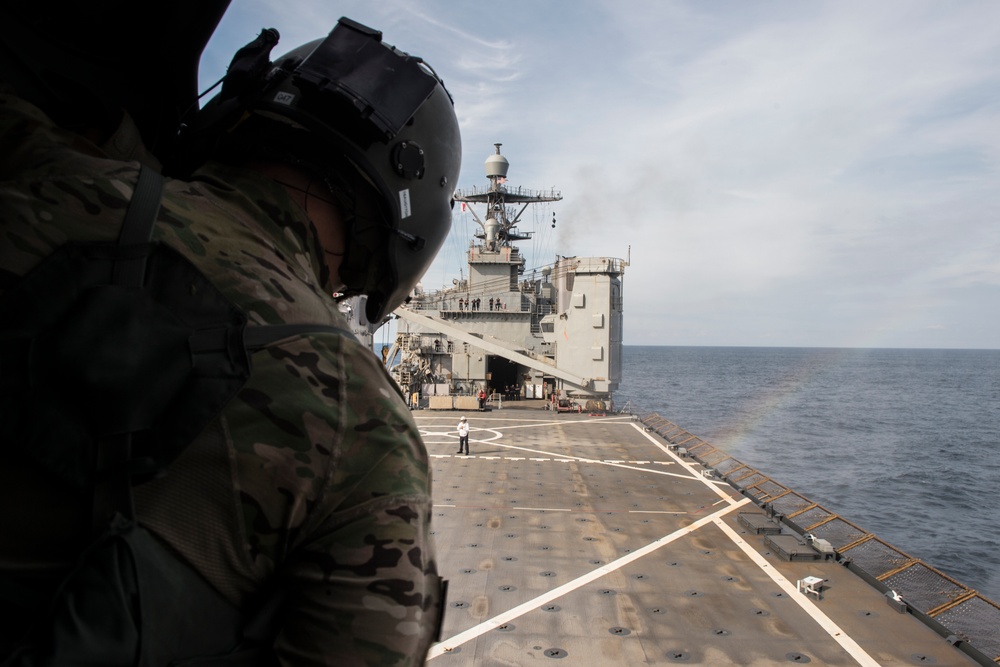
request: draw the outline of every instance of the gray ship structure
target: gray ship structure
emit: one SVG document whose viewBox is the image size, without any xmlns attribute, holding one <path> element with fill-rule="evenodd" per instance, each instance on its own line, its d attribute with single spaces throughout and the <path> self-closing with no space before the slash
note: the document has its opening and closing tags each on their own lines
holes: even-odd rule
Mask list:
<svg viewBox="0 0 1000 667">
<path fill-rule="evenodd" d="M 457 191 L 455 199 L 472 212 L 479 229 L 467 250 L 468 274 L 445 290 L 415 292 L 407 305 L 397 310 L 396 342 L 385 358 L 396 361 L 390 372 L 407 397 L 433 409 L 475 407 L 469 400 L 485 390 L 491 404 L 505 400 L 544 399 L 557 411 L 608 411 L 621 378 L 622 317 L 623 311 L 622 277 L 628 261 L 610 257 L 559 257 L 550 265 L 529 270 L 516 242 L 529 239 L 532 234 L 517 231 L 521 216 L 530 205 L 561 200 L 558 191 L 536 191 L 506 185 L 509 162 L 497 149 L 485 162 L 488 186 Z"/>
</svg>

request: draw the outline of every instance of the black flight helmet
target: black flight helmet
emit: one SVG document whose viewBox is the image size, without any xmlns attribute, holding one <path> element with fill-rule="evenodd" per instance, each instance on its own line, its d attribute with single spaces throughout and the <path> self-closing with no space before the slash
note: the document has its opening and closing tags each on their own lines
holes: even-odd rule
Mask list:
<svg viewBox="0 0 1000 667">
<path fill-rule="evenodd" d="M 328 183 L 335 194 L 354 189 L 357 197 L 348 203 L 348 244 L 340 273 L 348 294 L 367 294 L 367 320 L 377 322 L 403 302 L 436 256 L 450 230 L 453 195 L 460 168 L 461 140 L 453 102 L 438 75 L 420 59 L 383 43 L 381 33 L 343 17 L 326 38 L 302 45 L 270 63 L 268 54 L 277 41 L 277 33 L 269 29 L 235 55 L 220 93 L 191 121 L 186 144 L 201 150 L 225 134 L 239 134 L 243 143 L 258 129 L 284 127 L 281 145 L 320 175 L 329 168 Z M 346 166 L 353 173 L 355 185 L 340 189 L 335 182 Z"/>
</svg>

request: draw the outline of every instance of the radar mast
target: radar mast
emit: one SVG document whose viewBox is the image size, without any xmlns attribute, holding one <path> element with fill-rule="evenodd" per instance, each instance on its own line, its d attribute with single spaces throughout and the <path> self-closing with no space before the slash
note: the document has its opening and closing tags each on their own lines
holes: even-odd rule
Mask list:
<svg viewBox="0 0 1000 667">
<path fill-rule="evenodd" d="M 561 201 L 562 195 L 553 189 L 547 192 L 532 190 L 520 187 L 511 188 L 506 185 L 509 162 L 500 152 L 501 143 L 495 143 L 495 154 L 489 156 L 485 162 L 485 172 L 490 184 L 486 189 L 476 187 L 466 190 L 460 190 L 455 193 L 455 200 L 468 204 L 485 204 L 486 212 L 484 221 L 470 205 L 468 209 L 482 230 L 473 235 L 483 241 L 483 249 L 487 251 L 497 251 L 501 248 L 511 247 L 512 242 L 531 238 L 531 232 L 521 233 L 516 228 L 522 214 L 530 204 Z M 522 207 L 514 213 L 518 203 Z"/>
</svg>

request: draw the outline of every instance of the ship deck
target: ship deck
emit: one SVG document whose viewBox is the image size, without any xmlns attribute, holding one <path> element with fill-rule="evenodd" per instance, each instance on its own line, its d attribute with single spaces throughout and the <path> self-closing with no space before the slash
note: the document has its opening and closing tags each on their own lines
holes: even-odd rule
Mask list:
<svg viewBox="0 0 1000 667">
<path fill-rule="evenodd" d="M 759 508 L 726 482 L 704 476 L 700 465 L 670 449 L 667 442 L 628 415 L 595 416 L 544 411 L 541 400 L 507 403 L 501 411 L 464 413 L 472 427 L 469 456 L 456 454 L 458 412 L 414 411 L 431 457 L 434 487 L 433 529 L 437 543 L 439 572 L 450 582 L 441 640 L 431 648 L 427 663 L 435 667 L 533 665 L 783 665 L 791 663 L 829 665 L 973 665 L 978 664 L 910 614 L 897 612 L 880 592 L 833 559 L 823 559 L 786 527 L 780 534 Z M 825 580 L 819 597 L 799 592 L 797 582 L 809 576 Z"/>
</svg>

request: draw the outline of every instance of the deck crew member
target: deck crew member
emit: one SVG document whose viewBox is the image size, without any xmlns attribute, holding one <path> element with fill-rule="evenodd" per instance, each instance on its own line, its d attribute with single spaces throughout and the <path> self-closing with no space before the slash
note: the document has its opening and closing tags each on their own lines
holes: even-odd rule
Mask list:
<svg viewBox="0 0 1000 667">
<path fill-rule="evenodd" d="M 463 454 L 463 447 L 464 449 L 464 454 L 469 455 L 469 437 L 470 427 L 465 416 L 461 417 L 461 418 L 457 428 L 459 437 L 459 447 L 458 454 Z"/>
</svg>

